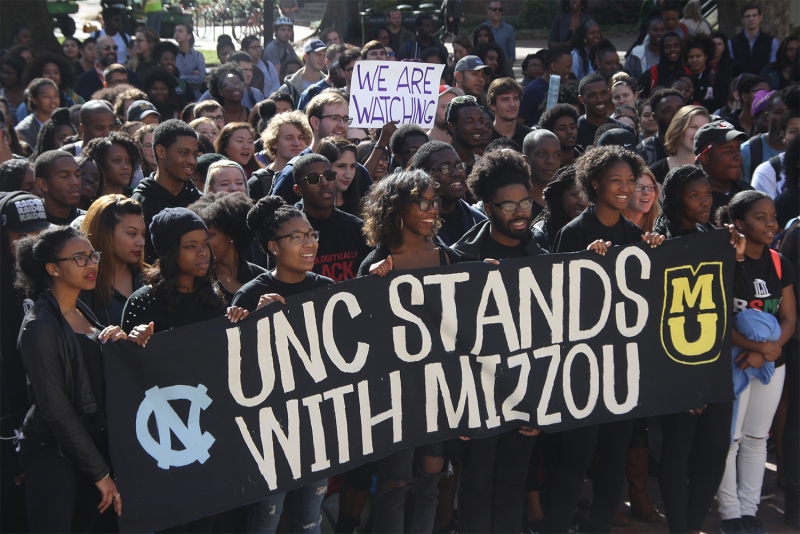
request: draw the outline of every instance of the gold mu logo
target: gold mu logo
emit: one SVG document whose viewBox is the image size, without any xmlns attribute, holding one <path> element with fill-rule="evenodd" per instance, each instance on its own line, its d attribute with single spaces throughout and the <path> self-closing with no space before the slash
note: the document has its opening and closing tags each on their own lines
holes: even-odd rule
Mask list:
<svg viewBox="0 0 800 534">
<path fill-rule="evenodd" d="M 671 359 L 681 364 L 696 365 L 714 362 L 719 358 L 723 341 L 727 328 L 728 312 L 722 271 L 723 267 L 722 262 L 703 262 L 696 266 L 688 265 L 666 269 L 664 275 L 664 300 L 660 327 L 662 346 Z"/>
</svg>

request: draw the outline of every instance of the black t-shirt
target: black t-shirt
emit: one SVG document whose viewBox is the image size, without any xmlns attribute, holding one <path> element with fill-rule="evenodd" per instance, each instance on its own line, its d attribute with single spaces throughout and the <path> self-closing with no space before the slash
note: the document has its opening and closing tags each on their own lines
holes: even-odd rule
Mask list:
<svg viewBox="0 0 800 534">
<path fill-rule="evenodd" d="M 355 216 L 334 208 L 332 215 L 324 220 L 315 218 L 306 212 L 310 224 L 316 231 L 320 232 L 319 247 L 315 258 L 313 272 L 336 282 L 345 281 L 356 277 L 360 265 L 372 249 L 367 245 L 362 231 L 364 222 Z"/>
<path fill-rule="evenodd" d="M 521 242 L 514 246 L 503 245 L 490 236 L 488 236 L 484 241 L 480 251 L 480 260 L 484 260 L 488 258 L 499 260 L 521 257 L 527 255 L 526 250 L 527 243 Z"/>
<path fill-rule="evenodd" d="M 738 262 L 735 274 L 733 302 L 733 312 L 736 314 L 746 309 L 757 309 L 777 317 L 782 298 L 782 289 L 797 283 L 797 272 L 793 264 L 781 254 L 780 258 L 781 270 L 781 275 L 779 279 L 774 262 L 772 252 L 765 246 L 761 258 L 755 259 L 745 255 L 743 262 Z M 781 356 L 775 363 L 777 368 L 784 363 L 784 356 Z"/>
<path fill-rule="evenodd" d="M 731 183 L 729 192 L 725 193 L 716 191 L 712 191 L 712 202 L 711 213 L 716 214 L 719 207 L 725 206 L 729 203 L 733 196 L 739 192 L 749 190 L 753 190 L 752 186 L 743 180 L 739 179 Z"/>
<path fill-rule="evenodd" d="M 270 272 L 266 272 L 244 285 L 234 296 L 232 305 L 241 307 L 251 312 L 256 310 L 261 296 L 265 294 L 274 293 L 286 298 L 335 283 L 331 279 L 312 272 L 306 273 L 306 277 L 302 282 L 291 284 L 280 281 Z"/>
<path fill-rule="evenodd" d="M 75 220 L 78 216 L 86 214 L 86 211 L 79 209 L 75 207 L 71 207 L 70 213 L 68 217 L 64 219 L 56 217 L 48 212 L 46 212 L 46 220 L 50 223 L 54 225 L 63 226 L 67 226 Z"/>
<path fill-rule="evenodd" d="M 275 177 L 278 172 L 267 167 L 256 171 L 249 179 L 247 183 L 250 198 L 252 198 L 254 202 L 269 194 L 273 185 Z"/>
<path fill-rule="evenodd" d="M 517 123 L 515 128 L 515 132 L 511 139 L 513 141 L 519 145 L 521 151 L 526 135 L 532 131 L 530 127 Z M 492 139 L 493 141 L 504 137 L 492 126 Z"/>
<path fill-rule="evenodd" d="M 653 164 L 649 166 L 650 171 L 654 174 L 658 183 L 663 184 L 666 177 L 670 170 L 668 161 L 666 158 L 660 160 Z"/>
</svg>

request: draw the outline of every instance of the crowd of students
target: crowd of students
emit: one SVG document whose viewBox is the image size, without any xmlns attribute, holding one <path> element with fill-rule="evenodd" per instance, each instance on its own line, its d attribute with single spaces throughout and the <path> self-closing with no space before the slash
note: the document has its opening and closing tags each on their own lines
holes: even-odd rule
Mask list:
<svg viewBox="0 0 800 534">
<path fill-rule="evenodd" d="M 469 36 L 457 35 L 464 13 L 459 0 L 444 3 L 453 54 L 434 35 L 431 15 L 418 15 L 413 32 L 403 26 L 401 10 L 388 9 L 385 26 L 360 48 L 330 27 L 303 45 L 300 57 L 292 43 L 293 18 L 280 16 L 266 48 L 257 35 L 242 40 L 240 50 L 225 35 L 218 40 L 219 67 L 208 71 L 187 23 L 176 26 L 173 44 L 146 26 L 124 35 L 119 10 L 105 9 L 103 29 L 83 41 L 68 37 L 60 49 L 30 50 L 31 30 L 15 25 L 13 46 L 3 54 L 0 96 L 0 155 L 2 382 L 0 523 L 4 532 L 114 531 L 114 514 L 124 513 L 108 453 L 101 348 L 110 341 L 145 345 L 154 333 L 221 316 L 237 323 L 257 309 L 319 287 L 397 270 L 589 250 L 604 255 L 609 248 L 643 242 L 655 248 L 667 240 L 725 227 L 736 254 L 732 370 L 737 400 L 659 417 L 663 443 L 656 475 L 648 449 L 648 420 L 622 421 L 555 433 L 534 425 L 489 438 L 438 443 L 398 452 L 337 477 L 339 504 L 335 532 L 348 533 L 368 527 L 377 532 L 605 532 L 628 522 L 619 505 L 627 478 L 631 515 L 644 522 L 662 521 L 648 497 L 647 476 L 657 476 L 669 531 L 700 532 L 716 497 L 724 533 L 765 532 L 757 517 L 770 434 L 776 447 L 787 525 L 800 530 L 800 329 L 797 321 L 800 230 L 800 69 L 796 36 L 778 41 L 762 30 L 758 5 L 742 8 L 743 31 L 729 39 L 703 21 L 696 2 L 644 1 L 641 37 L 621 65 L 619 53 L 579 0 L 563 1 L 546 49 L 523 58 L 523 84 L 513 77 L 517 46 L 499 0 L 487 2 L 487 20 Z M 389 123 L 378 129 L 350 128 L 349 95 L 354 63 L 370 59 L 445 63 L 433 127 Z M 172 532 L 319 532 L 328 479 L 291 492 L 174 528 Z M 594 489 L 587 518 L 580 494 L 588 472 Z M 365 526 L 361 515 L 372 492 L 372 515 Z M 556 74 L 560 88 L 548 97 Z"/>
</svg>

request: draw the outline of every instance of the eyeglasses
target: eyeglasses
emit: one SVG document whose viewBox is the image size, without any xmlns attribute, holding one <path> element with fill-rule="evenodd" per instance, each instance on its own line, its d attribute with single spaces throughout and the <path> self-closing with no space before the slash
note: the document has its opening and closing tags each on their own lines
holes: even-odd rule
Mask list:
<svg viewBox="0 0 800 534">
<path fill-rule="evenodd" d="M 247 47 L 247 49 L 263 49 L 263 46 L 257 43 L 254 43 Z"/>
<path fill-rule="evenodd" d="M 655 193 L 657 189 L 658 188 L 654 185 L 650 185 L 646 186 L 641 184 L 636 184 L 634 188 L 635 192 L 641 192 L 647 190 L 648 192 Z"/>
<path fill-rule="evenodd" d="M 59 258 L 56 260 L 60 262 L 63 261 L 74 260 L 78 268 L 82 268 L 86 267 L 89 263 L 90 259 L 93 264 L 98 264 L 101 258 L 101 252 L 97 251 L 93 251 L 90 255 L 79 255 L 67 258 Z"/>
<path fill-rule="evenodd" d="M 351 67 L 347 68 L 339 69 L 343 72 L 348 73 L 352 73 L 354 69 L 354 67 Z"/>
<path fill-rule="evenodd" d="M 110 51 L 108 50 L 118 51 L 118 46 L 116 45 L 112 46 L 102 46 L 99 48 L 103 51 Z"/>
<path fill-rule="evenodd" d="M 457 103 L 455 104 L 468 103 L 477 103 L 477 99 L 475 97 L 470 95 L 465 95 L 467 96 L 458 96 L 454 98 L 453 98 L 452 102 Z"/>
<path fill-rule="evenodd" d="M 500 203 L 491 203 L 492 205 L 497 207 L 501 207 L 505 213 L 510 214 L 514 212 L 519 207 L 523 211 L 530 211 L 533 205 L 534 200 L 529 197 L 518 202 L 509 201 L 505 201 Z"/>
<path fill-rule="evenodd" d="M 503 10 L 503 8 L 501 7 L 489 7 L 488 10 L 498 12 L 502 12 Z"/>
<path fill-rule="evenodd" d="M 240 89 L 238 90 L 244 89 L 244 84 L 242 83 L 226 82 L 222 84 L 223 89 L 224 88 L 231 89 Z"/>
<path fill-rule="evenodd" d="M 454 165 L 448 164 L 443 164 L 437 167 L 430 169 L 430 173 L 438 172 L 444 175 L 448 175 L 456 171 L 464 172 L 467 167 L 464 162 L 460 162 Z"/>
<path fill-rule="evenodd" d="M 335 122 L 344 122 L 348 124 L 348 125 L 352 123 L 353 120 L 352 117 L 336 115 L 324 115 L 319 118 L 324 119 L 330 119 L 334 121 Z"/>
<path fill-rule="evenodd" d="M 299 181 L 306 181 L 308 185 L 313 186 L 320 184 L 322 178 L 324 178 L 326 182 L 334 182 L 337 177 L 336 172 L 329 170 L 322 173 L 311 173 L 306 176 Z"/>
<path fill-rule="evenodd" d="M 311 230 L 307 232 L 302 232 L 298 231 L 288 234 L 281 236 L 277 236 L 272 240 L 278 240 L 286 238 L 290 238 L 290 242 L 293 244 L 299 244 L 303 243 L 308 239 L 314 242 L 319 242 L 320 232 L 313 230 Z"/>
<path fill-rule="evenodd" d="M 442 201 L 440 197 L 436 197 L 432 199 L 419 198 L 415 199 L 410 199 L 409 202 L 417 203 L 421 211 L 425 211 L 426 212 L 431 210 L 438 211 L 440 210 L 442 205 Z"/>
</svg>

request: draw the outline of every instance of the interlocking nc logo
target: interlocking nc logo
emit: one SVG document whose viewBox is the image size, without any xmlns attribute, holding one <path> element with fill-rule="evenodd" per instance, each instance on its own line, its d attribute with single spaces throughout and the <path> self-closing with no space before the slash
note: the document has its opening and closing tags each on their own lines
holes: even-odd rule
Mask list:
<svg viewBox="0 0 800 534">
<path fill-rule="evenodd" d="M 661 340 L 665 351 L 671 359 L 681 364 L 696 365 L 714 362 L 719 358 L 727 326 L 727 310 L 721 262 L 703 262 L 696 266 L 689 265 L 667 269 L 664 275 L 664 300 L 661 321 Z"/>
<path fill-rule="evenodd" d="M 136 434 L 141 445 L 147 453 L 157 460 L 158 468 L 167 469 L 172 466 L 178 467 L 188 465 L 196 461 L 202 464 L 210 457 L 208 451 L 216 439 L 208 432 L 201 432 L 199 419 L 201 410 L 206 410 L 212 401 L 206 393 L 208 389 L 200 383 L 196 388 L 184 385 L 178 385 L 165 388 L 154 387 L 147 391 L 137 413 L 136 422 Z M 191 402 L 187 424 L 177 415 L 170 403 L 175 400 L 187 400 Z M 155 440 L 148 427 L 151 415 L 155 416 L 159 440 Z M 172 447 L 171 432 L 175 434 L 185 447 L 176 451 Z"/>
</svg>

